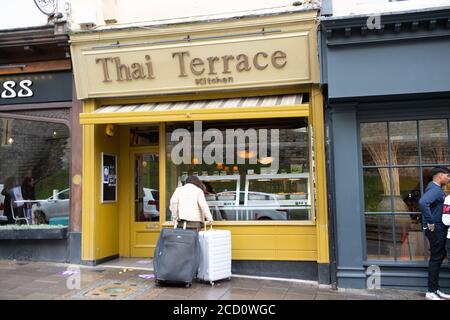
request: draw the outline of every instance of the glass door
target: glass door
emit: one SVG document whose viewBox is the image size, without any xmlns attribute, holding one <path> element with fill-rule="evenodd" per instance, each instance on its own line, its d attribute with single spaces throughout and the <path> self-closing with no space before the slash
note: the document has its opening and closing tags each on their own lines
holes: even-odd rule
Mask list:
<svg viewBox="0 0 450 320">
<path fill-rule="evenodd" d="M 153 149 L 143 152 L 132 152 L 130 162 L 132 163 L 134 176 L 133 187 L 132 220 L 131 227 L 131 253 L 132 257 L 153 257 L 154 252 L 159 234 L 160 226 L 159 169 L 159 156 L 158 149 Z"/>
</svg>

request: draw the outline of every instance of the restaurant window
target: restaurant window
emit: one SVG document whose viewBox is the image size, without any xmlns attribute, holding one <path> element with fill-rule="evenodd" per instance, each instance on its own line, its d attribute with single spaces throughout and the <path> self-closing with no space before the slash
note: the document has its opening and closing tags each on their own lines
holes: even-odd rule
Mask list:
<svg viewBox="0 0 450 320">
<path fill-rule="evenodd" d="M 361 123 L 360 128 L 362 147 L 362 166 L 364 190 L 364 207 L 367 260 L 414 261 L 425 261 L 427 257 L 428 246 L 422 230 L 422 218 L 418 202 L 426 187 L 431 180 L 430 173 L 431 169 L 436 166 L 450 166 L 449 157 L 449 119 L 435 119 L 429 120 Z M 448 186 L 444 189 L 448 195 Z"/>
<path fill-rule="evenodd" d="M 167 159 L 167 205 L 176 187 L 183 185 L 187 176 L 194 175 L 199 176 L 206 189 L 206 198 L 215 221 L 310 221 L 312 217 L 311 206 L 308 123 L 306 118 L 287 119 L 254 120 L 169 123 L 166 130 Z M 167 209 L 166 220 L 171 220 L 171 211 Z"/>
<path fill-rule="evenodd" d="M 0 118 L 0 193 L 0 221 L 4 224 L 55 224 L 68 224 L 70 195 L 69 182 L 70 148 L 69 130 L 67 126 L 62 124 L 47 122 Z"/>
</svg>

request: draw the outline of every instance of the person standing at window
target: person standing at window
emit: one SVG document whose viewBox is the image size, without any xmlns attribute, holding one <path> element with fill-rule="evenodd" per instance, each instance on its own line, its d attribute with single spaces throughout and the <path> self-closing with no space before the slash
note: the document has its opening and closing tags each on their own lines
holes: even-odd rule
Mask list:
<svg viewBox="0 0 450 320">
<path fill-rule="evenodd" d="M 180 221 L 184 223 L 186 221 L 186 228 L 195 229 L 198 231 L 204 226 L 205 219 L 212 223 L 213 219 L 205 198 L 205 187 L 197 176 L 188 176 L 185 185 L 176 189 L 170 200 L 170 209 L 172 213 L 173 220 L 176 222 Z"/>
<path fill-rule="evenodd" d="M 428 269 L 428 291 L 424 297 L 429 300 L 441 300 L 446 299 L 450 300 L 450 295 L 444 293 L 440 290 L 439 283 L 439 275 L 442 262 L 446 255 L 446 239 L 448 227 L 443 224 L 442 219 L 442 212 L 445 194 L 442 188 L 450 182 L 449 170 L 442 167 L 436 167 L 431 170 L 432 180 L 426 188 L 425 192 L 420 199 L 419 203 L 422 214 L 422 221 L 425 234 L 429 241 L 430 247 L 430 257 Z"/>
<path fill-rule="evenodd" d="M 8 224 L 13 224 L 15 223 L 12 210 L 14 210 L 11 201 L 12 201 L 11 194 L 12 189 L 16 186 L 16 178 L 14 177 L 10 177 L 6 179 L 3 190 L 2 189 L 1 193 L 4 197 L 4 213 L 7 218 L 8 222 Z"/>
</svg>

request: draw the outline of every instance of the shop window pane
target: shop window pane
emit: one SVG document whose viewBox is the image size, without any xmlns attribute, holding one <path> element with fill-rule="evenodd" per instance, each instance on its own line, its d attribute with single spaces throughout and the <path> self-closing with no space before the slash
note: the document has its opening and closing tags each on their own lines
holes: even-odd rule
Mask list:
<svg viewBox="0 0 450 320">
<path fill-rule="evenodd" d="M 381 122 L 379 123 L 361 123 L 361 136 L 363 159 L 363 165 L 380 166 L 388 166 L 388 147 L 387 122 Z"/>
<path fill-rule="evenodd" d="M 1 142 L 0 149 L 0 190 L 3 194 L 0 198 L 0 216 L 7 217 L 8 223 L 25 223 L 25 218 L 30 223 L 49 223 L 52 218 L 68 218 L 59 221 L 68 221 L 69 213 L 69 179 L 70 147 L 69 130 L 65 125 L 45 122 L 4 119 L 0 119 L 1 126 L 0 135 Z"/>
<path fill-rule="evenodd" d="M 415 167 L 409 168 L 392 168 L 393 183 L 394 197 L 400 199 L 394 209 L 395 212 L 421 212 L 418 203 L 421 195 L 420 192 L 420 172 L 419 168 Z"/>
<path fill-rule="evenodd" d="M 377 169 L 363 169 L 364 186 L 365 212 L 391 212 L 392 210 L 390 193 L 389 168 L 381 168 Z"/>
<path fill-rule="evenodd" d="M 417 134 L 417 121 L 402 121 L 400 122 L 389 122 L 389 127 L 391 150 L 391 166 L 400 165 L 418 165 L 419 161 L 418 153 Z"/>
<path fill-rule="evenodd" d="M 167 203 L 176 187 L 183 185 L 185 178 L 190 175 L 198 175 L 207 189 L 206 198 L 215 219 L 237 221 L 260 220 L 311 220 L 311 209 L 308 123 L 306 118 L 284 120 L 261 120 L 205 122 L 168 124 L 166 137 L 167 145 Z M 181 148 L 181 144 L 189 139 L 186 149 Z M 167 212 L 167 219 L 171 221 L 171 213 Z"/>
<path fill-rule="evenodd" d="M 422 164 L 449 164 L 448 133 L 448 123 L 446 119 L 440 120 L 425 120 L 419 121 L 420 134 L 421 150 Z"/>
<path fill-rule="evenodd" d="M 135 222 L 154 221 L 159 221 L 159 155 L 154 153 L 145 153 L 143 154 L 136 154 L 134 158 L 135 176 Z"/>
<path fill-rule="evenodd" d="M 425 260 L 425 250 L 428 250 L 428 243 L 425 239 L 421 224 L 417 223 L 417 220 L 413 219 L 412 215 L 398 214 L 395 217 L 396 239 L 397 261 L 421 261 Z"/>
<path fill-rule="evenodd" d="M 367 260 L 394 260 L 395 256 L 395 252 L 393 228 L 393 215 L 371 215 L 365 215 L 366 242 L 367 244 Z"/>
</svg>

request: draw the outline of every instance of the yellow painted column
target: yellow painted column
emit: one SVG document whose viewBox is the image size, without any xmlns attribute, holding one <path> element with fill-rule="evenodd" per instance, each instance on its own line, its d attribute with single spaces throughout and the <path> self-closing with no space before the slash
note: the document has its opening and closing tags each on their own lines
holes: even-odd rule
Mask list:
<svg viewBox="0 0 450 320">
<path fill-rule="evenodd" d="M 328 221 L 326 174 L 325 140 L 325 131 L 323 107 L 323 99 L 320 88 L 314 84 L 311 91 L 311 110 L 314 132 L 314 147 L 315 165 L 316 187 L 316 214 L 317 242 L 317 250 L 318 252 L 317 263 L 329 263 L 329 244 Z"/>
<path fill-rule="evenodd" d="M 131 169 L 130 156 L 130 126 L 121 126 L 115 125 L 119 127 L 120 141 L 120 151 L 118 169 L 120 180 L 120 184 L 118 184 L 119 210 L 119 255 L 122 257 L 130 257 L 131 255 L 130 247 L 131 235 L 131 217 L 130 219 L 131 209 L 132 195 L 130 192 L 134 177 L 130 173 Z"/>
<path fill-rule="evenodd" d="M 166 148 L 165 123 L 161 121 L 159 128 L 159 185 L 160 191 L 159 193 L 160 197 L 159 201 L 160 205 L 160 226 L 166 222 L 166 189 L 167 191 L 166 184 Z"/>
<path fill-rule="evenodd" d="M 94 187 L 96 182 L 95 179 L 95 134 L 94 125 L 83 125 L 82 132 L 83 163 L 82 164 L 82 252 L 81 256 L 83 261 L 90 261 L 95 260 L 95 192 Z M 91 100 L 84 101 L 83 112 L 93 112 L 95 109 L 95 101 Z"/>
</svg>

